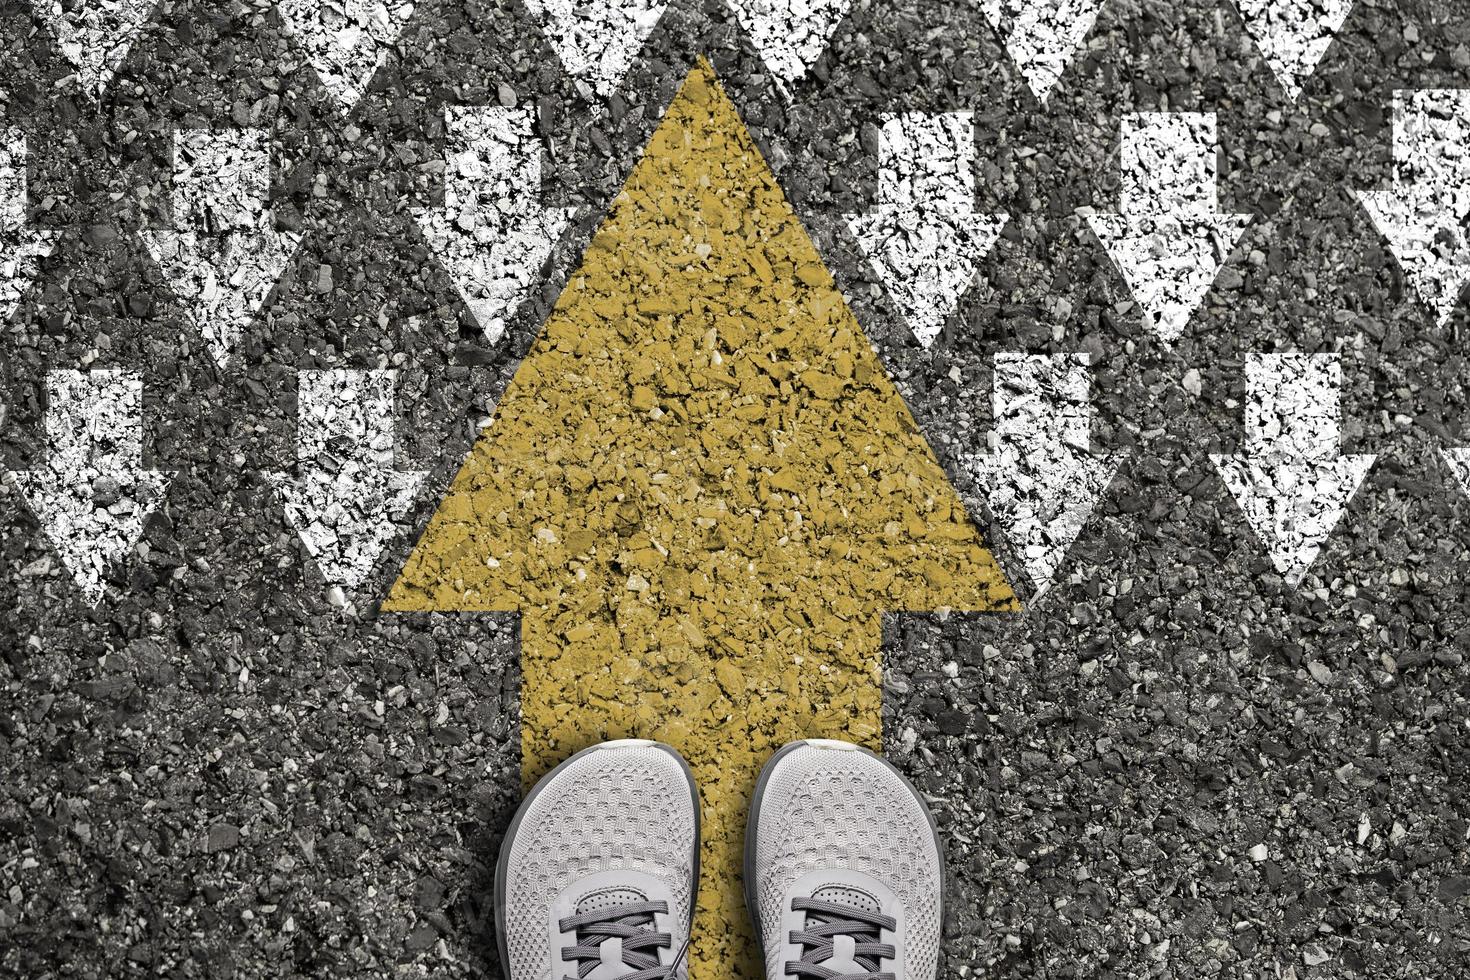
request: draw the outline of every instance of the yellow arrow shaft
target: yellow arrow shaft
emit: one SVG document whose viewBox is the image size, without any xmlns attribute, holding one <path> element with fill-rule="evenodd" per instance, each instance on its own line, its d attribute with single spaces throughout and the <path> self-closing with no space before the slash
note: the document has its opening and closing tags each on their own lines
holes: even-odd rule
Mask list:
<svg viewBox="0 0 1470 980">
<path fill-rule="evenodd" d="M 636 737 L 662 740 L 684 752 L 698 780 L 703 804 L 702 877 L 690 959 L 692 980 L 759 979 L 762 975 L 744 902 L 741 874 L 747 804 L 761 766 L 783 743 L 805 737 L 840 738 L 878 748 L 881 735 L 881 620 L 877 615 L 849 621 L 821 611 L 801 610 L 799 628 L 779 608 L 761 622 L 721 623 L 719 635 L 705 636 L 703 629 L 677 631 L 686 641 L 647 651 L 648 632 L 630 633 L 613 622 L 578 629 L 573 640 L 535 612 L 523 617 L 521 642 L 524 677 L 521 699 L 523 771 L 527 786 L 577 750 L 606 739 Z M 738 657 L 722 653 L 722 636 L 746 636 Z M 704 645 L 687 642 L 690 634 Z"/>
</svg>

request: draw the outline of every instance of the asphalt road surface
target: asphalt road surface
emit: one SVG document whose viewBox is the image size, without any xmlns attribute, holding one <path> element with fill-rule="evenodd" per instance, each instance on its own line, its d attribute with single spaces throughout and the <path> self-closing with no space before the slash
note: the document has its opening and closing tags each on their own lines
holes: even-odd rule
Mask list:
<svg viewBox="0 0 1470 980">
<path fill-rule="evenodd" d="M 0 469 L 33 473 L 50 459 L 48 372 L 121 370 L 141 380 L 141 403 L 80 410 L 111 438 L 140 440 L 142 468 L 174 475 L 135 537 L 95 580 L 95 606 L 15 478 L 0 486 L 0 972 L 18 977 L 500 976 L 489 925 L 493 857 L 521 790 L 519 620 L 503 613 L 379 613 L 381 603 L 684 78 L 707 55 L 937 458 L 1025 604 L 1020 613 L 889 614 L 883 621 L 882 745 L 932 801 L 948 853 L 944 978 L 1185 978 L 1441 980 L 1470 976 L 1470 594 L 1470 505 L 1447 451 L 1468 445 L 1464 304 L 1436 305 L 1358 195 L 1415 183 L 1449 218 L 1425 249 L 1465 264 L 1470 174 L 1438 145 L 1439 170 L 1394 167 L 1395 91 L 1470 88 L 1470 9 L 1455 0 L 1358 0 L 1297 95 L 1283 83 L 1229 0 L 1107 0 L 1042 103 L 989 18 L 1047 4 L 856 0 L 799 77 L 786 84 L 721 0 L 675 0 L 606 91 L 568 70 L 531 7 L 514 0 L 429 0 L 414 7 L 360 93 L 324 80 L 309 45 L 268 2 L 164 2 L 147 14 L 101 88 L 44 18 L 16 0 L 0 3 L 0 127 L 23 136 L 27 207 L 0 228 L 0 297 L 15 303 L 0 332 Z M 426 475 L 355 588 L 331 583 L 305 548 L 269 474 L 298 466 L 300 371 L 393 369 L 396 468 Z M 974 211 L 1008 216 L 936 334 L 923 343 L 847 220 L 879 205 L 885 114 L 972 111 Z M 528 109 L 542 169 L 539 209 L 567 209 L 564 229 L 493 341 L 414 216 L 445 204 L 445 105 Z M 1217 213 L 1250 217 L 1206 252 L 1222 267 L 1170 343 L 1096 229 L 1095 215 L 1127 211 L 1124 130 L 1153 112 L 1215 113 Z M 270 228 L 299 240 L 231 343 L 208 342 L 182 286 L 141 232 L 181 227 L 175 131 L 250 127 L 267 133 Z M 1065 543 L 1029 541 L 972 460 L 998 452 L 997 355 L 1083 355 L 1082 432 L 1063 454 L 1111 467 Z M 1277 524 L 1281 561 L 1243 509 L 1220 461 L 1317 441 L 1310 462 L 1375 457 L 1308 560 L 1292 550 L 1322 515 L 1309 508 Z M 1252 432 L 1253 409 L 1279 395 L 1309 421 L 1296 436 Z M 1272 387 L 1282 353 L 1322 355 L 1297 388 Z M 25 229 L 56 232 L 24 277 L 14 267 Z"/>
</svg>

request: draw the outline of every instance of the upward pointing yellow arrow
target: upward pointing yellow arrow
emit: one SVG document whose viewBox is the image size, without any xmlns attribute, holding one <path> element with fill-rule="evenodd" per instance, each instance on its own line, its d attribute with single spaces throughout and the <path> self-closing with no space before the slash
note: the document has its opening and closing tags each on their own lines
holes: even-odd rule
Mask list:
<svg viewBox="0 0 1470 980">
<path fill-rule="evenodd" d="M 385 609 L 522 612 L 522 763 L 528 783 L 573 751 L 609 737 L 653 737 L 681 748 L 700 781 L 705 811 L 703 875 L 691 962 L 696 979 L 759 975 L 739 884 L 745 802 L 761 764 L 780 744 L 798 737 L 837 737 L 877 746 L 880 741 L 881 613 L 886 610 L 1010 610 L 1014 596 L 707 61 L 687 79 L 395 585 Z"/>
</svg>

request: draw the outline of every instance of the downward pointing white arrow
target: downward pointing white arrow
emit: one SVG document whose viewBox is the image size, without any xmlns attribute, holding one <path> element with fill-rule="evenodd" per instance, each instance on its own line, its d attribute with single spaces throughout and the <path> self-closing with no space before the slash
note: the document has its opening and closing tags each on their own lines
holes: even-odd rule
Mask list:
<svg viewBox="0 0 1470 980">
<path fill-rule="evenodd" d="M 395 522 L 409 510 L 426 473 L 394 470 L 394 402 L 395 370 L 330 370 L 299 372 L 298 458 L 300 477 L 278 472 L 269 476 L 285 501 L 285 512 L 328 582 L 356 589 L 369 577 L 384 548 L 397 532 Z"/>
<path fill-rule="evenodd" d="M 1441 449 L 1441 454 L 1464 492 L 1470 496 L 1470 449 L 1464 448 Z"/>
<path fill-rule="evenodd" d="M 1051 91 L 1070 63 L 1078 47 L 1094 25 L 1103 0 L 981 0 L 981 9 L 994 30 L 1003 37 L 1008 52 L 1038 100 L 1044 105 Z"/>
<path fill-rule="evenodd" d="M 1216 274 L 1250 221 L 1250 216 L 1217 212 L 1216 119 L 1214 113 L 1143 113 L 1126 116 L 1122 124 L 1120 214 L 1090 214 L 1092 228 L 1123 274 L 1155 334 L 1167 344 L 1177 339 L 1214 281 Z"/>
<path fill-rule="evenodd" d="M 848 13 L 853 0 L 727 0 L 753 44 L 785 93 L 806 74 L 828 45 L 835 30 Z"/>
<path fill-rule="evenodd" d="M 1288 95 L 1295 101 L 1345 21 L 1355 0 L 1235 0 L 1247 29 Z"/>
<path fill-rule="evenodd" d="M 616 91 L 634 59 L 668 7 L 668 0 L 600 0 L 591 4 L 578 0 L 523 0 L 527 9 L 544 23 L 543 34 L 555 50 L 568 74 L 587 82 L 602 96 L 609 96 Z"/>
<path fill-rule="evenodd" d="M 1097 457 L 1090 450 L 1091 405 L 1088 355 L 1082 353 L 1049 355 L 997 354 L 994 361 L 993 427 L 990 437 L 991 454 L 974 458 L 969 462 L 978 482 L 986 488 L 988 506 L 1021 556 L 1038 598 L 1050 587 L 1060 563 L 1080 532 L 1097 501 L 1117 471 L 1122 454 Z"/>
<path fill-rule="evenodd" d="M 39 258 L 49 255 L 55 246 L 57 232 L 26 230 L 27 181 L 25 137 L 18 128 L 0 130 L 0 326 L 9 319 L 20 300 L 26 285 L 35 275 Z"/>
<path fill-rule="evenodd" d="M 1247 401 L 1244 432 L 1247 451 L 1239 457 L 1212 455 L 1213 462 L 1257 536 L 1267 548 L 1274 565 L 1292 587 L 1298 587 L 1377 457 L 1339 454 L 1341 369 L 1337 354 L 1252 354 L 1246 363 Z"/>
<path fill-rule="evenodd" d="M 90 606 L 99 603 L 106 591 L 104 576 L 108 567 L 121 560 L 140 536 L 146 516 L 160 505 L 172 475 L 142 470 L 142 383 L 140 375 L 116 370 L 77 371 L 55 370 L 47 373 L 49 405 L 45 419 L 50 452 L 44 468 L 10 474 Z"/>
<path fill-rule="evenodd" d="M 217 365 L 224 370 L 243 331 L 272 290 L 285 265 L 301 241 L 301 234 L 276 231 L 268 204 L 269 176 L 267 135 L 263 130 L 209 131 L 176 132 L 173 189 L 173 219 L 179 230 L 140 230 L 140 234 L 190 318 L 204 338 Z"/>
<path fill-rule="evenodd" d="M 286 26 L 299 40 L 319 78 L 347 113 L 355 106 L 390 50 L 394 47 L 414 10 L 414 4 L 405 0 L 278 0 L 277 7 Z"/>
<path fill-rule="evenodd" d="M 976 214 L 973 199 L 974 131 L 970 112 L 929 113 L 912 112 L 886 118 L 881 131 L 878 206 L 874 213 L 849 217 L 849 224 L 892 299 L 923 346 L 931 345 L 971 284 L 979 261 L 988 253 L 1006 223 L 1007 215 Z"/>
<path fill-rule="evenodd" d="M 1465 494 L 1470 495 L 1470 449 L 1464 448 L 1441 449 L 1441 455 L 1447 464 Z"/>
<path fill-rule="evenodd" d="M 457 284 L 467 305 L 491 342 L 500 339 L 506 323 L 529 293 L 554 245 L 571 219 L 573 208 L 542 208 L 538 199 L 541 182 L 541 149 L 533 134 L 532 110 L 495 107 L 446 108 L 445 197 L 444 207 L 415 211 L 420 227 Z"/>
<path fill-rule="evenodd" d="M 33 0 L 34 7 L 56 37 L 64 57 L 77 68 L 81 86 L 95 97 L 100 97 L 122 62 L 144 23 L 149 19 L 158 0 L 76 0 L 66 3 L 61 0 Z"/>
<path fill-rule="evenodd" d="M 1441 327 L 1451 318 L 1463 289 L 1470 281 L 1470 242 L 1466 229 L 1470 222 L 1470 90 L 1396 91 L 1394 101 L 1393 144 L 1394 172 L 1392 189 L 1358 192 L 1359 200 L 1387 240 L 1416 293 L 1435 311 Z"/>
</svg>

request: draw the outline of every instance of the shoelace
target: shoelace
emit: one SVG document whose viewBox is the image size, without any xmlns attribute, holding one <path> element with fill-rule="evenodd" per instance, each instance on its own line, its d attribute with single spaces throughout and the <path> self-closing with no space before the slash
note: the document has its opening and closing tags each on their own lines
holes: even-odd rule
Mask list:
<svg viewBox="0 0 1470 980">
<path fill-rule="evenodd" d="M 791 910 L 808 912 L 808 928 L 791 932 L 790 941 L 804 949 L 802 960 L 787 962 L 786 976 L 816 978 L 820 980 L 895 980 L 893 972 L 879 972 L 880 959 L 893 959 L 896 953 L 894 945 L 879 942 L 882 930 L 895 930 L 897 921 L 892 917 L 855 908 L 846 904 L 811 898 L 793 898 Z M 840 973 L 825 964 L 834 958 L 834 940 L 840 936 L 851 937 L 854 941 L 852 960 L 864 973 Z M 817 925 L 809 925 L 814 918 Z"/>
<path fill-rule="evenodd" d="M 687 939 L 669 965 L 659 963 L 657 950 L 671 947 L 672 939 L 668 933 L 656 931 L 654 915 L 667 913 L 667 903 L 660 901 L 644 901 L 576 915 L 559 920 L 558 927 L 562 932 L 575 932 L 578 945 L 562 948 L 562 960 L 579 963 L 577 975 L 565 980 L 579 980 L 589 975 L 602 963 L 602 944 L 615 938 L 621 941 L 622 963 L 631 969 L 621 980 L 672 980 L 689 947 Z"/>
</svg>

